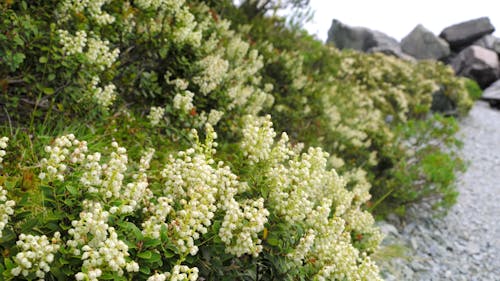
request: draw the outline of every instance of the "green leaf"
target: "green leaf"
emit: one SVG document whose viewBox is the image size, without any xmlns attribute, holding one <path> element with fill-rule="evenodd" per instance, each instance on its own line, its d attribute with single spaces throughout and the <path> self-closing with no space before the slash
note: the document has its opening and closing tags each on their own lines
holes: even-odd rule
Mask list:
<svg viewBox="0 0 500 281">
<path fill-rule="evenodd" d="M 134 224 L 130 222 L 123 222 L 119 223 L 119 226 L 124 229 L 131 234 L 133 234 L 133 237 L 137 240 L 139 241 L 144 239 L 144 237 L 140 229 Z"/>
<path fill-rule="evenodd" d="M 161 255 L 155 252 L 151 252 L 151 257 L 147 260 L 151 263 L 162 263 Z"/>
<path fill-rule="evenodd" d="M 34 218 L 27 220 L 21 227 L 21 232 L 24 233 L 28 233 L 32 231 L 35 226 L 37 226 L 40 220 L 39 218 Z"/>
<path fill-rule="evenodd" d="M 138 257 L 142 259 L 148 260 L 151 259 L 152 255 L 152 252 L 150 251 L 147 251 L 139 253 L 138 252 L 137 257 Z"/>
<path fill-rule="evenodd" d="M 155 248 L 161 244 L 161 241 L 157 239 L 149 238 L 146 237 L 144 240 L 143 247 L 146 248 Z"/>
<path fill-rule="evenodd" d="M 74 196 L 77 196 L 79 192 L 78 193 L 78 188 L 74 186 L 70 185 L 67 185 L 66 188 L 69 193 Z"/>
<path fill-rule="evenodd" d="M 50 73 L 47 78 L 48 81 L 53 81 L 56 77 L 56 75 L 52 73 Z"/>
<path fill-rule="evenodd" d="M 169 241 L 168 234 L 168 230 L 165 224 L 162 224 L 160 231 L 160 235 L 161 241 L 165 243 L 165 242 Z"/>
<path fill-rule="evenodd" d="M 44 56 L 43 56 L 39 58 L 39 62 L 43 64 L 47 63 L 48 62 L 48 58 Z"/>
<path fill-rule="evenodd" d="M 7 270 L 10 270 L 14 268 L 15 266 L 16 268 L 16 264 L 12 262 L 10 258 L 5 258 L 4 263 L 6 267 Z"/>
<path fill-rule="evenodd" d="M 150 275 L 151 273 L 151 269 L 149 267 L 145 266 L 141 266 L 139 270 L 142 273 L 147 274 L 145 275 Z"/>
<path fill-rule="evenodd" d="M 42 89 L 43 93 L 48 94 L 46 95 L 50 95 L 54 94 L 55 90 L 53 88 L 47 87 L 43 87 Z"/>
<path fill-rule="evenodd" d="M 163 252 L 163 256 L 168 259 L 174 257 L 175 255 L 176 254 L 172 251 L 168 249 L 165 249 Z"/>
</svg>

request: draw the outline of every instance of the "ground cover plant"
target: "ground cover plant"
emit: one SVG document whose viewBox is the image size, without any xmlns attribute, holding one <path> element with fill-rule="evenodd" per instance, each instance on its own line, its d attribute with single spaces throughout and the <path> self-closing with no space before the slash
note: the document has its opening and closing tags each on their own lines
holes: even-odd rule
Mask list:
<svg viewBox="0 0 500 281">
<path fill-rule="evenodd" d="M 462 80 L 456 80 L 446 67 L 430 63 L 410 64 L 380 55 L 365 55 L 339 52 L 308 37 L 297 41 L 302 34 L 275 24 L 260 13 L 250 22 L 229 21 L 233 6 L 217 6 L 223 2 L 181 1 L 176 0 L 98 1 L 55 0 L 49 1 L 0 1 L 0 105 L 0 219 L 0 275 L 7 280 L 380 280 L 377 267 L 371 259 L 382 237 L 369 210 L 375 205 L 397 205 L 435 194 L 445 197 L 452 183 L 455 156 L 440 149 L 445 144 L 454 144 L 454 122 L 439 116 L 428 118 L 433 92 L 440 88 L 464 113 L 471 104 Z M 433 166 L 444 161 L 451 165 L 445 174 L 434 174 Z M 280 41 L 266 33 L 274 30 L 287 40 Z M 370 189 L 375 190 L 376 201 L 371 200 Z M 409 175 L 402 173 L 413 162 Z M 381 66 L 371 73 L 373 63 Z M 298 42 L 294 51 L 288 44 Z M 425 184 L 435 182 L 434 189 Z"/>
</svg>

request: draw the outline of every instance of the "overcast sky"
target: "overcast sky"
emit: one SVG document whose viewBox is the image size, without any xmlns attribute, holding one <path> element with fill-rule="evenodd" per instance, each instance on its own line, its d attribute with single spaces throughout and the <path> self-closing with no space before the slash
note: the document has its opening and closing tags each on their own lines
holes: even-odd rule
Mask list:
<svg viewBox="0 0 500 281">
<path fill-rule="evenodd" d="M 315 12 L 313 21 L 305 26 L 309 33 L 316 34 L 319 39 L 325 41 L 327 37 L 327 32 L 331 25 L 332 19 L 336 18 L 347 25 L 356 26 L 362 26 L 381 31 L 399 40 L 406 36 L 418 23 L 422 24 L 437 35 L 447 26 L 467 20 L 485 16 L 489 17 L 493 25 L 500 30 L 500 0 L 415 0 L 409 1 L 403 0 L 310 0 L 310 5 Z M 495 35 L 500 37 L 500 31 L 495 31 Z"/>
</svg>

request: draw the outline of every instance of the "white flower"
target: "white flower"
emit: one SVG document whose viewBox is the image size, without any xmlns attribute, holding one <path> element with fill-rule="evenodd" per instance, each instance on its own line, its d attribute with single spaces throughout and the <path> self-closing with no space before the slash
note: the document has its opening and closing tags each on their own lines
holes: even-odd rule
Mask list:
<svg viewBox="0 0 500 281">
<path fill-rule="evenodd" d="M 193 82 L 200 87 L 200 92 L 205 95 L 206 95 L 215 90 L 218 85 L 223 81 L 227 73 L 229 66 L 229 62 L 216 55 L 211 55 L 206 57 L 200 61 L 196 64 L 201 70 L 200 75 L 193 78 Z"/>
<path fill-rule="evenodd" d="M 15 201 L 11 200 L 8 200 L 7 195 L 7 190 L 5 190 L 1 185 L 0 188 L 0 239 L 2 236 L 2 232 L 8 224 L 10 216 L 14 215 L 14 211 Z"/>
<path fill-rule="evenodd" d="M 267 115 L 264 117 L 257 117 L 252 115 L 248 115 L 243 119 L 245 123 L 242 130 L 243 138 L 240 144 L 240 146 L 245 156 L 247 156 L 250 162 L 255 163 L 268 159 L 271 151 L 271 147 L 274 142 L 274 137 L 277 135 L 272 127 L 271 116 Z"/>
<path fill-rule="evenodd" d="M 86 158 L 85 154 L 88 150 L 86 141 L 80 141 L 76 139 L 72 133 L 68 135 L 62 136 L 55 139 L 53 146 L 45 146 L 45 152 L 49 153 L 49 157 L 41 159 L 40 164 L 42 171 L 39 175 L 39 179 L 55 180 L 64 181 L 64 175 L 67 171 L 67 164 L 81 163 Z M 73 148 L 73 152 L 69 150 Z"/>
<path fill-rule="evenodd" d="M 70 34 L 67 30 L 61 30 L 61 29 L 57 31 L 59 36 L 59 43 L 63 46 L 62 50 L 65 55 L 72 55 L 82 53 L 86 45 L 87 41 L 87 33 L 83 30 L 78 30 L 74 36 Z"/>
<path fill-rule="evenodd" d="M 94 37 L 88 39 L 88 49 L 85 54 L 90 64 L 95 65 L 102 71 L 111 66 L 117 59 L 120 52 L 118 48 L 117 48 L 112 51 L 110 51 L 109 45 L 109 41 L 105 40 L 101 40 L 94 35 Z"/>
<path fill-rule="evenodd" d="M 50 271 L 50 265 L 53 261 L 53 255 L 60 248 L 59 241 L 59 233 L 56 232 L 53 239 L 49 240 L 45 235 L 39 236 L 20 234 L 19 239 L 16 244 L 19 249 L 19 251 L 13 259 L 17 266 L 10 271 L 15 276 L 21 275 L 26 276 L 31 273 L 35 273 L 37 277 L 43 279 L 45 275 L 45 273 Z"/>
<path fill-rule="evenodd" d="M 224 112 L 220 111 L 219 111 L 212 109 L 209 114 L 207 122 L 212 125 L 214 126 L 217 124 L 224 114 Z"/>
<path fill-rule="evenodd" d="M 193 101 L 194 93 L 191 92 L 186 90 L 183 94 L 176 94 L 173 100 L 173 107 L 176 109 L 180 110 L 184 113 L 188 113 L 194 106 L 193 105 Z"/>
<path fill-rule="evenodd" d="M 240 203 L 233 199 L 225 204 L 226 213 L 219 231 L 219 236 L 226 245 L 226 252 L 230 253 L 238 257 L 244 254 L 249 254 L 257 257 L 262 250 L 261 241 L 258 237 L 259 233 L 264 230 L 264 225 L 268 222 L 269 211 L 264 206 L 264 198 L 260 198 L 254 201 L 250 200 L 245 200 Z"/>
<path fill-rule="evenodd" d="M 154 126 L 158 125 L 160 121 L 163 117 L 165 112 L 165 109 L 162 107 L 157 107 L 153 106 L 150 110 L 150 114 L 146 117 L 150 120 L 151 125 Z"/>
<path fill-rule="evenodd" d="M 0 163 L 4 162 L 3 161 L 3 156 L 7 155 L 5 149 L 7 148 L 7 144 L 9 140 L 7 137 L 1 137 L 0 140 Z"/>
</svg>

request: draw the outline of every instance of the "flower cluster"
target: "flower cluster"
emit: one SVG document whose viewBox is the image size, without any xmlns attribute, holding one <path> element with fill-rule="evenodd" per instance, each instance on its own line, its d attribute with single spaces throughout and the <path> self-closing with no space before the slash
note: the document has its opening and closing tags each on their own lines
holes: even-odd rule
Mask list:
<svg viewBox="0 0 500 281">
<path fill-rule="evenodd" d="M 106 198 L 121 198 L 121 191 L 126 170 L 127 170 L 128 157 L 126 153 L 126 149 L 119 146 L 117 142 L 112 142 L 111 145 L 114 150 L 110 155 L 108 163 L 101 166 L 102 170 L 103 179 L 101 185 L 96 187 L 99 193 L 100 193 Z"/>
<path fill-rule="evenodd" d="M 220 120 L 224 114 L 224 112 L 212 109 L 209 114 L 208 117 L 207 122 L 212 125 L 215 126 Z"/>
<path fill-rule="evenodd" d="M 193 78 L 193 82 L 200 87 L 200 92 L 205 95 L 206 95 L 213 91 L 224 79 L 229 67 L 229 62 L 216 55 L 211 55 L 206 57 L 197 63 L 197 65 L 201 70 L 200 75 Z"/>
<path fill-rule="evenodd" d="M 110 0 L 64 0 L 60 5 L 58 10 L 60 18 L 64 21 L 68 19 L 71 12 L 76 13 L 81 13 L 86 10 L 91 18 L 99 25 L 104 25 L 113 23 L 115 20 L 115 18 L 106 12 L 102 11 L 102 6 L 112 1 Z"/>
<path fill-rule="evenodd" d="M 271 136 L 267 137 L 267 157 L 262 160 L 266 163 L 264 172 L 269 191 L 268 208 L 275 214 L 283 218 L 288 225 L 300 225 L 309 231 L 299 241 L 294 250 L 288 254 L 288 258 L 295 264 L 301 265 L 305 262 L 314 261 L 311 265 L 317 270 L 315 278 L 319 280 L 380 280 L 377 268 L 365 253 L 354 247 L 351 234 L 359 231 L 370 236 L 367 246 L 368 251 L 373 251 L 380 242 L 380 236 L 377 229 L 373 225 L 373 217 L 367 212 L 363 213 L 359 208 L 361 201 L 370 198 L 366 194 L 369 185 L 362 181 L 364 174 L 360 172 L 353 172 L 349 179 L 357 184 L 351 192 L 345 188 L 346 181 L 338 176 L 335 170 L 327 170 L 327 162 L 329 155 L 319 148 L 309 148 L 306 153 L 301 153 L 302 147 L 293 148 L 288 142 L 288 136 L 284 133 L 282 137 L 276 144 Z M 272 130 L 272 123 L 266 124 L 262 123 L 254 125 L 254 131 L 258 131 L 260 126 L 266 131 Z M 248 142 L 248 135 L 243 134 L 242 143 Z M 254 139 L 259 134 L 253 133 Z M 221 230 L 227 226 L 223 223 Z"/>
<path fill-rule="evenodd" d="M 302 237 L 293 252 L 290 253 L 286 256 L 293 260 L 296 264 L 301 265 L 302 265 L 303 261 L 305 257 L 309 252 L 314 244 L 314 242 L 316 235 L 314 230 L 313 229 L 309 229 L 307 233 Z"/>
<path fill-rule="evenodd" d="M 100 82 L 100 78 L 98 76 L 94 76 L 90 84 L 89 95 L 89 96 L 93 98 L 97 104 L 104 108 L 107 108 L 112 105 L 117 96 L 116 91 L 116 87 L 115 85 L 111 83 L 107 85 L 103 88 L 98 86 Z"/>
<path fill-rule="evenodd" d="M 155 10 L 161 8 L 168 10 L 174 11 L 178 10 L 183 6 L 185 1 L 183 0 L 134 0 L 134 4 L 138 6 L 139 8 L 144 9 L 153 9 Z"/>
<path fill-rule="evenodd" d="M 109 46 L 109 41 L 105 40 L 101 40 L 97 37 L 93 37 L 88 39 L 88 49 L 86 53 L 86 56 L 90 64 L 95 65 L 102 71 L 110 67 L 115 62 L 118 57 L 120 51 L 117 47 L 111 52 Z"/>
<path fill-rule="evenodd" d="M 182 44 L 187 43 L 193 46 L 197 47 L 200 45 L 202 37 L 202 30 L 198 29 L 198 24 L 193 14 L 189 10 L 188 8 L 184 6 L 176 12 L 176 25 L 173 31 L 172 37 L 174 42 L 178 44 Z"/>
<path fill-rule="evenodd" d="M 7 190 L 5 190 L 1 185 L 0 188 L 0 238 L 2 238 L 2 232 L 5 228 L 9 222 L 9 218 L 14 212 L 15 201 L 11 200 L 8 200 L 7 195 Z"/>
<path fill-rule="evenodd" d="M 9 140 L 8 137 L 1 137 L 0 140 L 0 163 L 4 162 L 3 161 L 3 157 L 7 154 L 6 153 L 5 149 L 7 148 L 7 144 Z"/>
<path fill-rule="evenodd" d="M 70 34 L 67 30 L 63 30 L 59 29 L 58 32 L 59 38 L 59 42 L 62 46 L 62 50 L 64 54 L 68 56 L 77 54 L 82 53 L 86 45 L 87 41 L 87 33 L 83 30 L 78 30 L 74 36 Z"/>
<path fill-rule="evenodd" d="M 65 242 L 72 250 L 74 255 L 79 256 L 83 260 L 82 271 L 75 275 L 76 280 L 83 280 L 86 278 L 93 281 L 97 281 L 104 271 L 108 271 L 115 272 L 121 276 L 125 270 L 128 272 L 137 272 L 139 268 L 138 264 L 133 261 L 126 261 L 129 255 L 128 250 L 128 246 L 122 241 L 118 239 L 118 236 L 114 228 L 108 225 L 109 212 L 105 211 L 100 203 L 89 201 L 83 201 L 84 211 L 80 213 L 80 220 L 72 221 L 72 227 L 67 233 L 74 238 Z"/>
<path fill-rule="evenodd" d="M 271 117 L 269 114 L 264 117 L 258 117 L 251 115 L 247 115 L 244 119 L 245 124 L 242 130 L 243 139 L 240 146 L 245 156 L 247 156 L 250 162 L 257 163 L 268 159 L 271 152 L 271 146 L 273 145 L 276 134 L 272 126 Z"/>
<path fill-rule="evenodd" d="M 62 136 L 55 139 L 53 146 L 45 146 L 45 152 L 49 153 L 49 158 L 43 158 L 40 162 L 43 171 L 39 173 L 39 179 L 46 179 L 50 181 L 56 179 L 60 181 L 64 181 L 64 174 L 67 168 L 67 163 L 81 163 L 85 158 L 85 154 L 88 150 L 86 141 L 80 141 L 72 134 Z M 69 150 L 73 147 L 73 151 Z"/>
<path fill-rule="evenodd" d="M 219 236 L 226 245 L 225 251 L 239 257 L 245 254 L 250 254 L 257 257 L 262 250 L 261 240 L 258 238 L 258 234 L 264 230 L 264 225 L 268 222 L 269 211 L 264 206 L 264 198 L 260 198 L 256 200 L 246 200 L 240 203 L 233 199 L 229 202 L 225 204 L 226 213 L 219 231 Z"/>
<path fill-rule="evenodd" d="M 179 110 L 184 113 L 188 113 L 194 106 L 193 105 L 193 101 L 194 93 L 191 92 L 186 90 L 183 94 L 176 94 L 173 100 L 173 106 L 174 108 Z"/>
<path fill-rule="evenodd" d="M 121 213 L 130 213 L 137 209 L 143 201 L 147 200 L 148 202 L 153 196 L 151 190 L 147 187 L 149 186 L 147 173 L 146 173 L 149 168 L 152 159 L 155 151 L 154 149 L 150 148 L 145 151 L 142 156 L 139 163 L 139 169 L 138 173 L 133 175 L 133 182 L 127 183 L 125 187 L 121 191 L 120 199 L 122 200 L 122 205 L 119 207 L 113 207 L 110 210 L 113 214 L 114 210 L 119 209 Z"/>
<path fill-rule="evenodd" d="M 151 237 L 156 239 L 160 238 L 160 232 L 162 226 L 167 226 L 166 221 L 168 216 L 173 209 L 172 205 L 173 199 L 166 197 L 157 197 L 157 203 L 151 204 L 143 211 L 151 216 L 142 223 L 142 233 L 146 236 Z"/>
<path fill-rule="evenodd" d="M 101 40 L 95 35 L 89 38 L 88 37 L 86 31 L 82 30 L 77 31 L 75 35 L 72 35 L 66 30 L 61 29 L 57 31 L 59 36 L 59 42 L 62 46 L 63 53 L 67 55 L 84 54 L 89 64 L 97 66 L 100 71 L 102 71 L 111 66 L 116 60 L 120 52 L 118 48 L 117 48 L 110 52 L 109 41 L 105 40 Z M 87 46 L 87 50 L 85 53 L 84 50 Z"/>
<path fill-rule="evenodd" d="M 198 273 L 199 271 L 197 267 L 189 268 L 188 266 L 182 265 L 175 265 L 171 272 L 163 273 L 156 273 L 147 279 L 147 281 L 194 281 L 198 280 Z"/>
<path fill-rule="evenodd" d="M 38 236 L 21 234 L 16 244 L 19 249 L 19 254 L 18 252 L 14 258 L 14 262 L 18 265 L 10 271 L 15 276 L 23 275 L 25 277 L 31 273 L 35 273 L 36 277 L 40 278 L 40 280 L 44 280 L 45 274 L 50 271 L 50 265 L 54 260 L 54 255 L 60 247 L 59 243 L 60 237 L 60 233 L 56 232 L 50 242 L 46 235 Z"/>
<path fill-rule="evenodd" d="M 174 233 L 173 238 L 178 248 L 181 253 L 189 253 L 194 256 L 197 252 L 199 248 L 193 243 L 209 230 L 206 228 L 211 225 L 214 214 L 217 209 L 216 202 L 218 179 L 211 164 L 214 160 L 208 160 L 204 154 L 195 153 L 197 152 L 192 148 L 185 151 L 178 152 L 177 158 L 170 156 L 169 162 L 162 171 L 162 176 L 165 180 L 164 194 L 180 204 L 180 210 L 176 210 L 175 217 L 169 224 Z"/>
<path fill-rule="evenodd" d="M 153 126 L 157 126 L 160 122 L 160 120 L 164 117 L 165 111 L 166 110 L 162 107 L 158 107 L 152 106 L 154 107 L 151 107 L 149 115 L 146 117 L 150 120 L 150 124 Z"/>
</svg>

